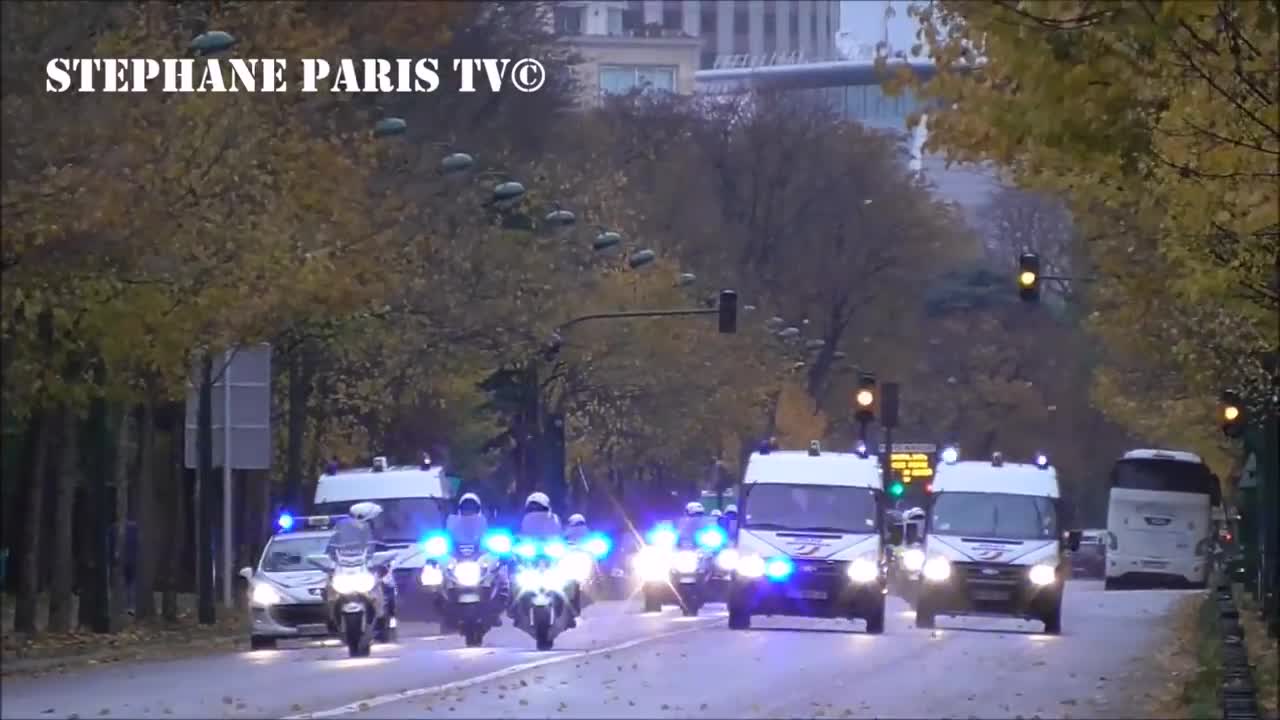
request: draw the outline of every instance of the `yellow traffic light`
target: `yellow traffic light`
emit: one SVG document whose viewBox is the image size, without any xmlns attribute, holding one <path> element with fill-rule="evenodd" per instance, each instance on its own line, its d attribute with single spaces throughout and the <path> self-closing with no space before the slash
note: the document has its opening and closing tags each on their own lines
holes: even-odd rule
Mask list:
<svg viewBox="0 0 1280 720">
<path fill-rule="evenodd" d="M 1240 415 L 1240 408 L 1234 405 L 1226 405 L 1223 410 L 1223 416 L 1225 421 L 1232 422 L 1238 419 Z"/>
<path fill-rule="evenodd" d="M 1037 278 L 1036 274 L 1030 271 L 1025 271 L 1019 274 L 1019 284 L 1025 288 L 1029 288 L 1034 286 Z"/>
<path fill-rule="evenodd" d="M 856 392 L 855 400 L 860 407 L 867 408 L 871 406 L 874 402 L 874 396 L 873 392 L 867 389 L 863 389 Z"/>
</svg>

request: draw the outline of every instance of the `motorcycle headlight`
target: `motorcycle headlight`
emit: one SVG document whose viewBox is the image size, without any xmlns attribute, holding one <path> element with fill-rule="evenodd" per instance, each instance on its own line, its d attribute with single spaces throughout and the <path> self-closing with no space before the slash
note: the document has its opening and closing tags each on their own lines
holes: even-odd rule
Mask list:
<svg viewBox="0 0 1280 720">
<path fill-rule="evenodd" d="M 583 552 L 571 552 L 559 561 L 558 567 L 566 577 L 580 584 L 586 583 L 591 577 L 593 566 L 593 560 L 591 556 Z"/>
<path fill-rule="evenodd" d="M 258 582 L 253 585 L 251 597 L 251 603 L 258 605 L 272 605 L 278 603 L 283 599 L 280 593 L 272 586 L 262 582 Z"/>
<path fill-rule="evenodd" d="M 727 548 L 716 555 L 716 563 L 718 568 L 724 571 L 732 571 L 737 567 L 739 560 L 739 554 L 735 549 Z"/>
<path fill-rule="evenodd" d="M 675 570 L 680 573 L 692 573 L 697 571 L 699 562 L 699 556 L 697 552 L 688 550 L 677 552 L 673 565 Z"/>
<path fill-rule="evenodd" d="M 440 568 L 430 564 L 423 567 L 420 574 L 420 582 L 423 586 L 432 587 L 443 585 L 443 574 Z"/>
<path fill-rule="evenodd" d="M 482 577 L 482 569 L 479 563 L 472 561 L 463 561 L 454 566 L 453 571 L 453 576 L 460 586 L 472 587 L 480 584 Z"/>
<path fill-rule="evenodd" d="M 849 564 L 847 568 L 848 577 L 855 583 L 864 584 L 874 582 L 879 576 L 879 568 L 876 562 L 866 557 L 859 557 Z"/>
<path fill-rule="evenodd" d="M 910 572 L 917 572 L 921 571 L 925 563 L 925 555 L 923 551 L 917 548 L 910 548 L 903 552 L 902 557 L 902 564 L 905 569 Z"/>
<path fill-rule="evenodd" d="M 667 553 L 653 547 L 645 547 L 637 553 L 633 561 L 633 568 L 642 581 L 650 582 L 654 581 L 665 580 L 670 569 L 670 561 Z"/>
<path fill-rule="evenodd" d="M 738 558 L 735 570 L 740 575 L 747 578 L 759 578 L 763 576 L 765 572 L 765 561 L 761 556 L 753 554 L 748 554 Z"/>
<path fill-rule="evenodd" d="M 375 587 L 376 579 L 370 572 L 364 572 L 334 575 L 332 581 L 332 587 L 338 593 L 343 595 L 352 594 L 362 594 L 370 592 Z"/>
<path fill-rule="evenodd" d="M 922 567 L 924 577 L 928 580 L 936 582 L 941 582 L 947 580 L 951 574 L 951 563 L 947 558 L 940 556 L 934 556 L 926 561 Z"/>
<path fill-rule="evenodd" d="M 1030 569 L 1029 576 L 1030 581 L 1035 585 L 1040 586 L 1045 586 L 1053 584 L 1056 580 L 1056 569 L 1052 566 L 1044 564 L 1037 564 Z"/>
<path fill-rule="evenodd" d="M 524 568 L 517 573 L 515 578 L 517 586 L 522 590 L 529 591 L 535 591 L 541 589 L 544 583 L 544 575 L 541 570 L 533 568 Z"/>
</svg>

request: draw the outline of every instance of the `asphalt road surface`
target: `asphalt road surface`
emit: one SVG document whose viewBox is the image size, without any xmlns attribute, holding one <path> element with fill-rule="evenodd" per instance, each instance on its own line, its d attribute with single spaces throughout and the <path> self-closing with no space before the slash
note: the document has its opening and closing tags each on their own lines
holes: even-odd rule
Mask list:
<svg viewBox="0 0 1280 720">
<path fill-rule="evenodd" d="M 0 692 L 0 716 L 5 718 L 126 717 L 135 718 L 434 717 L 637 717 L 867 717 L 1034 718 L 1142 717 L 1155 673 L 1148 659 L 1166 640 L 1168 613 L 1185 591 L 1103 592 L 1099 582 L 1069 582 L 1061 637 L 1042 636 L 1039 623 L 994 619 L 940 617 L 937 630 L 916 630 L 909 606 L 892 596 L 885 635 L 864 635 L 861 622 L 756 617 L 750 631 L 728 631 L 722 606 L 710 605 L 701 618 L 683 618 L 671 607 L 660 615 L 642 615 L 637 603 L 601 603 L 588 608 L 580 627 L 561 636 L 554 652 L 534 652 L 532 639 L 508 626 L 491 631 L 483 648 L 465 649 L 459 637 L 423 636 L 426 628 L 405 624 L 398 644 L 375 647 L 370 658 L 353 659 L 337 644 L 314 644 L 162 662 L 116 664 L 55 675 L 4 678 Z"/>
</svg>

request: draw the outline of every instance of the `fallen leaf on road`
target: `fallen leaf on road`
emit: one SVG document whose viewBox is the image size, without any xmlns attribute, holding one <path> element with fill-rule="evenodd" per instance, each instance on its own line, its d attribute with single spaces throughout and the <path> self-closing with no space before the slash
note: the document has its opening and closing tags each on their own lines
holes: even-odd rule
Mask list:
<svg viewBox="0 0 1280 720">
<path fill-rule="evenodd" d="M 295 712 L 302 711 L 302 707 L 299 703 L 295 703 L 291 705 L 291 710 Z"/>
<path fill-rule="evenodd" d="M 1047 664 L 1046 661 L 1042 660 L 1037 660 L 1032 663 L 1033 666 L 1043 666 Z"/>
<path fill-rule="evenodd" d="M 1077 701 L 1073 699 L 1065 699 L 1067 700 L 1062 700 L 1060 704 L 1065 705 L 1076 705 Z"/>
<path fill-rule="evenodd" d="M 629 706 L 635 706 L 636 704 L 634 700 L 629 700 L 628 702 Z"/>
<path fill-rule="evenodd" d="M 708 704 L 703 702 L 700 706 L 700 710 L 707 710 L 708 708 Z"/>
<path fill-rule="evenodd" d="M 358 709 L 362 711 L 366 711 L 370 708 L 369 707 L 368 703 L 362 702 L 358 704 Z"/>
<path fill-rule="evenodd" d="M 523 687 L 528 687 L 528 685 L 527 681 L 523 680 L 520 680 L 520 686 Z"/>
<path fill-rule="evenodd" d="M 520 699 L 518 703 L 522 706 L 527 706 L 529 702 L 525 699 Z"/>
<path fill-rule="evenodd" d="M 223 704 L 231 705 L 234 701 L 232 697 L 228 696 L 224 696 L 222 699 Z"/>
<path fill-rule="evenodd" d="M 670 709 L 669 705 L 664 703 L 660 707 L 660 709 L 665 711 Z"/>
</svg>

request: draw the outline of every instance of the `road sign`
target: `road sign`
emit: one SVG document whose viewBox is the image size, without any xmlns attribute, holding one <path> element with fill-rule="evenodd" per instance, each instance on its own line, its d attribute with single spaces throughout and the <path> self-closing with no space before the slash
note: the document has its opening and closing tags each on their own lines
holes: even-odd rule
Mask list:
<svg viewBox="0 0 1280 720">
<path fill-rule="evenodd" d="M 270 469 L 272 457 L 271 428 L 271 346 L 264 344 L 238 348 L 215 358 L 213 366 L 214 385 L 212 395 L 213 467 L 223 467 L 229 449 L 230 469 Z M 185 466 L 193 470 L 198 464 L 196 446 L 199 364 L 198 360 L 190 377 L 197 382 L 188 386 L 186 407 Z"/>
<path fill-rule="evenodd" d="M 893 443 L 892 448 L 892 452 L 897 453 L 922 453 L 931 454 L 937 452 L 937 446 L 932 443 Z M 879 452 L 882 453 L 886 450 L 883 442 L 879 447 Z"/>
</svg>

